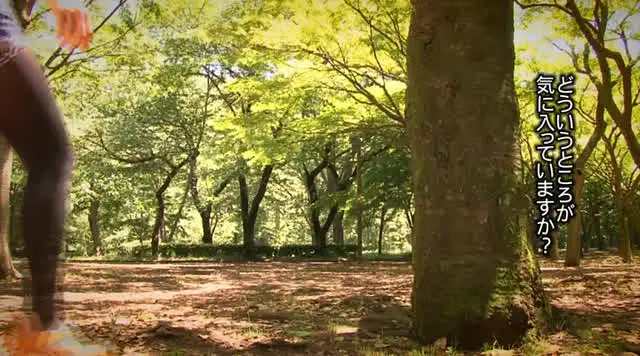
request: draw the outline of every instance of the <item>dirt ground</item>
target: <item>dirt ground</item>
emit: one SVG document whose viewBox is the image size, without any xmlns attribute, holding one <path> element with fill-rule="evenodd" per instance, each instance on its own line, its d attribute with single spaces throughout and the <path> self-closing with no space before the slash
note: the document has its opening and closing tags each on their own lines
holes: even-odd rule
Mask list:
<svg viewBox="0 0 640 356">
<path fill-rule="evenodd" d="M 401 262 L 335 263 L 290 263 L 270 262 L 266 263 L 202 263 L 134 264 L 68 263 L 65 268 L 66 273 L 64 297 L 66 317 L 86 338 L 109 345 L 117 354 L 136 355 L 426 355 L 434 351 L 421 349 L 407 337 L 409 321 L 407 314 L 412 279 L 410 265 Z M 597 253 L 587 256 L 581 268 L 563 268 L 561 261 L 543 263 L 544 284 L 553 301 L 557 332 L 511 353 L 538 355 L 611 355 L 640 350 L 640 258 L 630 265 L 622 265 L 618 257 Z M 11 322 L 22 315 L 23 295 L 21 282 L 0 282 L 0 333 L 7 330 Z"/>
</svg>

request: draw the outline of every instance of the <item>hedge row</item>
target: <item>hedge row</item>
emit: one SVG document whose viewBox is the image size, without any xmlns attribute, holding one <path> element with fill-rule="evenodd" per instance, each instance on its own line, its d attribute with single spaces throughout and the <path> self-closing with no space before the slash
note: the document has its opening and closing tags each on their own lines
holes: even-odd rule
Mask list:
<svg viewBox="0 0 640 356">
<path fill-rule="evenodd" d="M 254 246 L 253 256 L 260 258 L 293 258 L 319 256 L 352 258 L 356 256 L 357 245 L 327 245 L 322 252 L 317 246 L 309 245 L 284 245 L 279 247 L 269 246 Z M 171 258 L 190 257 L 214 257 L 218 256 L 231 257 L 240 257 L 246 255 L 243 246 L 227 244 L 222 245 L 188 244 L 173 243 L 169 244 L 162 244 L 159 248 L 159 253 L 161 257 Z M 132 250 L 133 257 L 144 257 L 152 255 L 150 246 L 138 246 Z"/>
</svg>

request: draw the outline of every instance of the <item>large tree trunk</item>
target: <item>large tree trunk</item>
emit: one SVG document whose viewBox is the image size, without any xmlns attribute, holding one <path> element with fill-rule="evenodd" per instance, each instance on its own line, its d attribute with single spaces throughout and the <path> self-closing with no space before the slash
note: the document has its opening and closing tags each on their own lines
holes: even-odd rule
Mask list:
<svg viewBox="0 0 640 356">
<path fill-rule="evenodd" d="M 513 2 L 508 0 L 493 1 L 463 0 L 454 1 L 412 0 L 414 10 L 411 20 L 408 42 L 407 126 L 412 154 L 413 189 L 415 196 L 415 245 L 413 255 L 415 274 L 412 299 L 413 313 L 412 334 L 426 344 L 446 336 L 448 343 L 466 349 L 477 349 L 494 340 L 503 345 L 518 343 L 536 320 L 539 311 L 548 311 L 537 264 L 526 236 L 525 196 L 516 188 L 517 180 L 519 119 L 514 85 Z"/>
<path fill-rule="evenodd" d="M 0 136 L 0 279 L 6 279 L 21 278 L 21 274 L 16 270 L 12 262 L 9 245 L 10 205 L 9 207 L 11 184 L 12 162 L 12 150 L 4 136 Z"/>
<path fill-rule="evenodd" d="M 93 246 L 92 249 L 92 256 L 98 256 L 102 255 L 102 247 L 100 229 L 99 213 L 100 209 L 101 201 L 97 198 L 91 198 L 89 209 L 88 219 L 90 228 Z"/>
<path fill-rule="evenodd" d="M 243 247 L 246 257 L 251 258 L 255 257 L 255 227 L 260 205 L 265 195 L 269 180 L 273 171 L 274 167 L 273 165 L 266 165 L 263 169 L 257 192 L 251 202 L 249 202 L 249 193 L 245 175 L 240 173 L 238 179 L 240 190 L 240 201 L 243 229 Z"/>
</svg>

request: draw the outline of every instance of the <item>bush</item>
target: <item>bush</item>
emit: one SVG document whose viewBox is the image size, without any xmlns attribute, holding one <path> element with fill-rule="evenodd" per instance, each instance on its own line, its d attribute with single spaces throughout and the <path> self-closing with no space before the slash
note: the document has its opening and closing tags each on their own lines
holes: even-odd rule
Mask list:
<svg viewBox="0 0 640 356">
<path fill-rule="evenodd" d="M 354 258 L 357 250 L 357 245 L 328 245 L 323 252 L 318 249 L 318 247 L 310 245 L 286 245 L 278 247 L 262 245 L 254 247 L 253 256 L 257 258 L 295 258 L 320 256 Z M 225 244 L 219 245 L 193 244 L 173 243 L 171 244 L 162 244 L 159 248 L 159 253 L 161 257 L 170 258 L 188 258 L 229 257 L 240 258 L 246 255 L 242 245 Z M 151 250 L 150 246 L 138 246 L 132 249 L 132 255 L 137 258 L 147 258 L 151 256 Z"/>
</svg>

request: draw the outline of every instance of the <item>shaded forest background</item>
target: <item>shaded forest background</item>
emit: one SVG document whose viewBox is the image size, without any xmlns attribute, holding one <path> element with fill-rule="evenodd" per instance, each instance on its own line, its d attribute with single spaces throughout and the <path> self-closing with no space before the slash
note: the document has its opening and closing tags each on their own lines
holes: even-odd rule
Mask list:
<svg viewBox="0 0 640 356">
<path fill-rule="evenodd" d="M 92 48 L 84 54 L 55 48 L 51 15 L 39 5 L 27 30 L 64 111 L 77 155 L 65 249 L 66 257 L 139 258 L 157 256 L 203 256 L 261 251 L 262 246 L 311 245 L 315 248 L 290 247 L 285 254 L 293 256 L 321 250 L 342 253 L 406 254 L 410 252 L 413 211 L 405 112 L 407 35 L 411 6 L 408 1 L 327 1 L 309 7 L 299 1 L 204 1 L 99 0 L 87 2 L 96 32 Z M 616 249 L 626 262 L 640 245 L 640 182 L 637 115 L 633 114 L 638 100 L 638 2 L 631 1 L 581 3 L 576 16 L 557 6 L 516 7 L 516 82 L 520 107 L 523 180 L 532 203 L 535 199 L 533 164 L 536 154 L 534 77 L 540 72 L 577 74 L 577 168 L 584 170 L 582 193 L 577 200 L 581 217 L 557 233 L 551 256 L 566 248 L 568 265 L 579 264 L 581 249 Z M 3 239 L 14 256 L 23 254 L 20 226 L 24 173 L 19 160 L 5 156 L 3 181 L 10 190 L 9 228 Z M 10 270 L 5 252 L 4 272 Z M 531 203 L 531 222 L 536 211 Z M 533 225 L 528 234 L 534 240 Z"/>
</svg>

